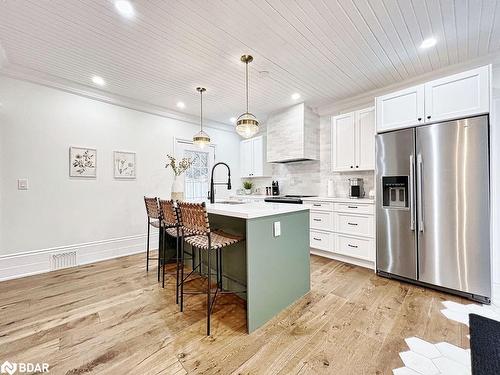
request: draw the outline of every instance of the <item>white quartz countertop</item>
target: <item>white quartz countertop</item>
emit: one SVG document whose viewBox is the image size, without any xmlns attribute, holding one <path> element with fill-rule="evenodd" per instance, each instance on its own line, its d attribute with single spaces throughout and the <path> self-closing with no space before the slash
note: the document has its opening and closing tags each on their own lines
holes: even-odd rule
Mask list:
<svg viewBox="0 0 500 375">
<path fill-rule="evenodd" d="M 236 204 L 218 203 L 217 202 L 213 204 L 209 203 L 206 204 L 208 214 L 213 214 L 233 217 L 247 219 L 251 219 L 269 216 L 289 213 L 309 210 L 309 205 L 298 204 L 276 203 L 254 202 Z"/>
<path fill-rule="evenodd" d="M 318 196 L 316 197 L 312 197 L 302 198 L 303 202 L 314 201 L 336 202 L 346 202 L 353 203 L 353 202 L 369 204 L 374 204 L 376 200 L 368 198 L 363 198 L 355 199 L 357 198 L 339 197 L 334 197 Z"/>
</svg>

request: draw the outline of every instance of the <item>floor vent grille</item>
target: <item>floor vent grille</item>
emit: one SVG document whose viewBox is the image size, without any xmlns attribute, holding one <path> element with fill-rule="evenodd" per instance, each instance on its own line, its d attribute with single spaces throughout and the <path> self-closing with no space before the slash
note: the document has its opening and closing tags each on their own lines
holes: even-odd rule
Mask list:
<svg viewBox="0 0 500 375">
<path fill-rule="evenodd" d="M 71 251 L 67 252 L 54 254 L 51 255 L 51 269 L 54 270 L 62 269 L 64 268 L 75 267 L 77 264 L 76 260 L 77 256 L 77 252 L 75 251 Z"/>
</svg>

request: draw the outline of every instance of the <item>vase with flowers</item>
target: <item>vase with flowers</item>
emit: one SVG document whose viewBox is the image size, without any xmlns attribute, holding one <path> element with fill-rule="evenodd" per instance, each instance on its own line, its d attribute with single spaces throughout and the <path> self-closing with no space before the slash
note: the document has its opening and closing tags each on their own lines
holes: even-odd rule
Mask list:
<svg viewBox="0 0 500 375">
<path fill-rule="evenodd" d="M 183 180 L 181 176 L 193 163 L 191 159 L 187 158 L 183 158 L 179 161 L 176 160 L 176 158 L 170 155 L 166 155 L 169 160 L 165 166 L 165 168 L 171 168 L 174 174 L 174 178 L 172 183 L 171 194 L 171 199 L 180 201 L 184 200 L 184 185 Z"/>
</svg>

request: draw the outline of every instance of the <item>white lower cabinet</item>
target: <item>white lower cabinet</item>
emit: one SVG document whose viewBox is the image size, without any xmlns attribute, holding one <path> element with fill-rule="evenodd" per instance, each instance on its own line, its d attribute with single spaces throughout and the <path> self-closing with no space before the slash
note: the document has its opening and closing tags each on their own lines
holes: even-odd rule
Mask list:
<svg viewBox="0 0 500 375">
<path fill-rule="evenodd" d="M 310 210 L 310 229 L 328 230 L 327 231 L 333 228 L 334 219 L 334 215 L 332 212 L 320 211 L 316 211 Z"/>
<path fill-rule="evenodd" d="M 333 244 L 334 240 L 334 235 L 330 232 L 321 231 L 310 229 L 310 247 L 318 249 L 325 251 L 332 251 Z"/>
<path fill-rule="evenodd" d="M 356 264 L 373 268 L 375 259 L 375 207 L 373 202 L 363 202 L 346 199 L 345 201 L 311 201 L 307 202 L 310 206 L 310 246 L 313 250 L 321 250 L 316 253 Z"/>
<path fill-rule="evenodd" d="M 374 240 L 371 238 L 364 238 L 344 235 L 342 234 L 336 234 L 335 251 L 348 256 L 359 258 L 370 261 L 373 261 L 372 251 L 374 246 Z"/>
<path fill-rule="evenodd" d="M 356 215 L 341 213 L 334 213 L 335 217 L 335 227 L 336 232 L 354 235 L 358 235 L 370 237 L 373 236 L 373 221 L 374 217 L 370 215 Z"/>
</svg>

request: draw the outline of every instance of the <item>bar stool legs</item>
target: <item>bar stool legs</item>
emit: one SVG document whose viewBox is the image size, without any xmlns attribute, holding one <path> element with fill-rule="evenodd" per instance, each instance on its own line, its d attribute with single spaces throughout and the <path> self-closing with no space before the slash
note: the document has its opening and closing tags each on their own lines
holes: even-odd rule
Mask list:
<svg viewBox="0 0 500 375">
<path fill-rule="evenodd" d="M 211 306 L 211 256 L 210 252 L 211 246 L 210 235 L 208 238 L 207 262 L 208 266 L 207 291 L 207 336 L 210 336 L 210 328 Z"/>
<path fill-rule="evenodd" d="M 148 223 L 147 228 L 148 226 L 147 233 L 147 258 L 146 269 L 148 272 L 149 268 L 149 259 L 150 241 L 150 220 L 148 216 Z"/>
</svg>

